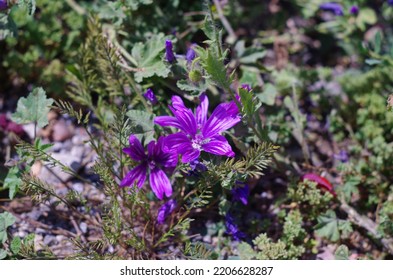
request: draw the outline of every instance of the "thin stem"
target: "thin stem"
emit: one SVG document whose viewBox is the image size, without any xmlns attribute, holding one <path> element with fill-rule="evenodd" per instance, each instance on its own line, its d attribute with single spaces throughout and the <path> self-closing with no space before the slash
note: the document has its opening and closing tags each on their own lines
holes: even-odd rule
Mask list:
<svg viewBox="0 0 393 280">
<path fill-rule="evenodd" d="M 138 96 L 145 108 L 149 113 L 153 113 L 152 110 L 143 96 L 142 92 L 140 91 L 132 77 L 128 74 L 130 73 L 126 73 L 126 77 L 128 81 Z"/>
<path fill-rule="evenodd" d="M 215 7 L 216 5 L 217 12 L 221 22 L 231 38 L 232 39 L 235 41 L 237 40 L 237 36 L 229 22 L 225 16 L 222 9 L 220 4 L 218 0 L 213 0 Z"/>
</svg>

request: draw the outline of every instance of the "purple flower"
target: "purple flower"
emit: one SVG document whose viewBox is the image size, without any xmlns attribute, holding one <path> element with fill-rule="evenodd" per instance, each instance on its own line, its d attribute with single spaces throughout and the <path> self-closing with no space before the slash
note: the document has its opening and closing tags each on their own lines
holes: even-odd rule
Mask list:
<svg viewBox="0 0 393 280">
<path fill-rule="evenodd" d="M 157 222 L 159 224 L 163 224 L 165 220 L 174 210 L 176 206 L 176 201 L 173 199 L 171 199 L 163 205 L 162 205 L 158 211 Z"/>
<path fill-rule="evenodd" d="M 174 116 L 164 116 L 156 117 L 154 121 L 157 124 L 163 126 L 171 126 L 180 129 L 180 132 L 170 135 L 165 138 L 164 151 L 171 153 L 177 152 L 182 155 L 182 163 L 192 162 L 200 156 L 201 150 L 216 155 L 223 155 L 231 157 L 235 155 L 231 147 L 226 139 L 220 133 L 234 126 L 241 120 L 239 114 L 237 106 L 234 102 L 224 103 L 219 104 L 207 120 L 208 107 L 209 103 L 206 94 L 200 96 L 201 103 L 197 108 L 194 114 L 190 109 L 186 108 L 180 96 L 172 96 L 172 106 L 169 106 Z"/>
<path fill-rule="evenodd" d="M 248 84 L 243 84 L 242 83 L 241 88 L 249 92 L 252 90 L 251 86 Z"/>
<path fill-rule="evenodd" d="M 176 59 L 174 54 L 173 51 L 173 46 L 171 41 L 170 40 L 166 40 L 165 45 L 165 50 L 166 60 L 170 63 L 176 62 L 175 61 Z"/>
<path fill-rule="evenodd" d="M 245 205 L 247 205 L 248 201 L 249 192 L 249 188 L 247 184 L 243 182 L 237 181 L 236 180 L 235 187 L 231 192 L 233 201 L 239 201 Z"/>
<path fill-rule="evenodd" d="M 196 54 L 193 48 L 194 44 L 189 48 L 188 49 L 186 55 L 186 59 L 188 63 L 190 63 L 195 59 L 196 55 Z"/>
<path fill-rule="evenodd" d="M 320 9 L 327 11 L 331 11 L 332 12 L 336 15 L 338 16 L 342 16 L 344 13 L 343 14 L 343 9 L 342 5 L 334 2 L 327 2 L 320 5 Z"/>
<path fill-rule="evenodd" d="M 7 0 L 0 0 L 0 11 L 4 11 L 4 10 L 8 9 L 8 4 Z"/>
<path fill-rule="evenodd" d="M 356 15 L 357 15 L 359 11 L 359 7 L 357 5 L 353 5 L 352 7 L 351 5 L 350 12 L 351 14 Z"/>
<path fill-rule="evenodd" d="M 388 0 L 387 3 L 388 1 L 388 5 L 393 6 L 393 0 Z"/>
<path fill-rule="evenodd" d="M 233 217 L 228 213 L 225 218 L 225 224 L 227 229 L 226 232 L 227 234 L 232 235 L 233 239 L 237 241 L 239 241 L 245 237 L 245 234 L 239 230 L 237 226 L 234 222 Z"/>
<path fill-rule="evenodd" d="M 121 187 L 132 186 L 135 182 L 140 189 L 142 187 L 146 179 L 149 170 L 149 179 L 152 190 L 159 200 L 163 199 L 164 193 L 168 198 L 172 193 L 172 187 L 168 177 L 163 170 L 166 168 L 170 169 L 177 165 L 177 155 L 174 153 L 167 153 L 162 150 L 163 146 L 164 138 L 160 137 L 156 143 L 153 139 L 147 146 L 148 151 L 147 156 L 140 141 L 134 135 L 130 135 L 129 140 L 129 147 L 123 149 L 123 152 L 127 154 L 135 161 L 140 162 L 137 166 L 127 173 L 120 184 Z"/>
<path fill-rule="evenodd" d="M 342 162 L 343 163 L 347 163 L 349 161 L 349 157 L 347 152 L 343 150 L 341 150 L 339 154 L 335 154 L 334 157 L 336 159 Z"/>
<path fill-rule="evenodd" d="M 143 94 L 143 96 L 153 104 L 153 105 L 158 103 L 158 101 L 153 91 L 149 88 L 150 89 L 147 89 L 146 93 Z"/>
</svg>

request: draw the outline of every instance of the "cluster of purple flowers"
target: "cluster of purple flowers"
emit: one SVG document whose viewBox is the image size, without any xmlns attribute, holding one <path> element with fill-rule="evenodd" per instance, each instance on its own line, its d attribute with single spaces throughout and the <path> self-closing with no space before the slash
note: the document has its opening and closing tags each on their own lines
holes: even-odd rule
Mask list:
<svg viewBox="0 0 393 280">
<path fill-rule="evenodd" d="M 120 183 L 120 187 L 132 186 L 136 184 L 139 188 L 143 187 L 148 175 L 151 188 L 156 197 L 161 200 L 172 195 L 172 185 L 167 175 L 173 172 L 178 162 L 178 156 L 181 155 L 181 161 L 190 165 L 192 172 L 206 171 L 206 167 L 198 160 L 202 152 L 223 156 L 231 157 L 235 155 L 230 145 L 222 133 L 231 128 L 241 121 L 239 110 L 234 101 L 219 104 L 208 117 L 209 100 L 204 92 L 200 96 L 200 103 L 194 111 L 186 107 L 182 99 L 178 96 L 172 96 L 169 108 L 174 116 L 159 116 L 154 119 L 154 123 L 163 127 L 174 127 L 178 131 L 165 137 L 158 138 L 157 142 L 153 140 L 147 144 L 147 152 L 138 138 L 134 135 L 129 136 L 129 147 L 124 148 L 123 152 L 129 155 L 133 161 L 139 163 L 129 171 Z M 231 194 L 234 201 L 238 201 L 246 205 L 249 191 L 248 186 L 241 182 L 237 182 Z M 161 225 L 176 207 L 176 201 L 171 199 L 158 209 L 157 221 Z M 237 228 L 229 214 L 226 218 L 227 232 L 237 240 L 245 236 Z M 171 40 L 166 40 L 165 45 L 165 58 L 170 63 L 174 63 L 176 59 Z M 159 103 L 152 89 L 149 88 L 143 95 L 152 105 Z M 197 57 L 193 45 L 188 49 L 185 58 L 189 64 Z M 241 85 L 246 90 L 251 91 L 250 85 Z"/>
<path fill-rule="evenodd" d="M 127 154 L 135 161 L 140 164 L 130 170 L 120 183 L 121 187 L 136 185 L 141 188 L 146 180 L 148 173 L 151 187 L 157 198 L 162 199 L 164 196 L 169 197 L 172 193 L 172 187 L 170 181 L 165 172 L 166 171 L 173 171 L 177 164 L 178 155 L 182 155 L 182 162 L 193 164 L 199 157 L 202 151 L 217 155 L 232 157 L 235 155 L 229 143 L 221 133 L 237 124 L 240 120 L 238 109 L 234 102 L 224 103 L 219 104 L 208 119 L 207 115 L 209 102 L 206 94 L 201 94 L 201 103 L 197 108 L 195 112 L 185 106 L 182 100 L 179 96 L 173 96 L 170 108 L 174 116 L 160 116 L 155 118 L 154 122 L 159 125 L 164 126 L 169 126 L 177 128 L 180 131 L 165 137 L 160 137 L 157 142 L 151 141 L 147 146 L 147 154 L 138 138 L 134 135 L 129 136 L 129 147 L 123 149 L 123 152 Z M 152 102 L 157 101 L 153 92 L 148 90 L 144 96 Z"/>
</svg>

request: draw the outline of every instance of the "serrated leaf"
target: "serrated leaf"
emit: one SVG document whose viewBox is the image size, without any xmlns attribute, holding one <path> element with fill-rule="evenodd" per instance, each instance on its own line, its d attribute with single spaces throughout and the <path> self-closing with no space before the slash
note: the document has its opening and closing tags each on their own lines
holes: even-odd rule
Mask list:
<svg viewBox="0 0 393 280">
<path fill-rule="evenodd" d="M 331 210 L 329 210 L 324 214 L 320 215 L 317 219 L 318 223 L 315 227 L 316 231 L 317 234 L 322 237 L 325 237 L 334 242 L 339 240 L 340 236 L 340 235 L 338 227 L 338 221 L 335 212 Z"/>
<path fill-rule="evenodd" d="M 163 58 L 163 54 L 165 47 L 165 40 L 164 35 L 160 33 L 160 34 L 152 36 L 148 41 L 144 43 L 140 42 L 134 45 L 132 52 L 132 56 L 136 59 L 138 69 L 135 73 L 135 81 L 140 82 L 145 78 L 151 77 L 155 75 L 165 78 L 169 75 L 170 71 L 169 67 L 164 63 Z"/>
<path fill-rule="evenodd" d="M 242 110 L 244 115 L 250 116 L 260 108 L 261 104 L 258 98 L 255 98 L 254 94 L 253 93 L 241 88 L 239 89 L 239 93 L 242 105 Z"/>
<path fill-rule="evenodd" d="M 19 187 L 22 183 L 21 176 L 21 172 L 17 166 L 11 167 L 4 181 L 4 187 L 9 189 L 9 198 L 12 199 L 14 198 L 16 193 L 17 193 Z"/>
<path fill-rule="evenodd" d="M 181 80 L 177 81 L 177 87 L 182 90 L 194 93 L 199 94 L 202 92 L 207 91 L 205 90 L 209 87 L 208 86 L 206 83 L 202 82 L 200 82 L 196 84 L 193 83 L 188 81 L 189 80 Z"/>
<path fill-rule="evenodd" d="M 126 116 L 130 119 L 132 127 L 132 131 L 139 140 L 144 140 L 145 143 L 149 143 L 150 141 L 154 139 L 154 125 L 153 120 L 155 116 L 155 115 L 144 111 L 138 110 L 129 110 L 126 114 Z"/>
<path fill-rule="evenodd" d="M 223 63 L 219 58 L 215 56 L 211 50 L 208 50 L 206 59 L 203 61 L 203 65 L 206 71 L 210 76 L 210 77 L 216 84 L 224 89 L 228 89 L 230 87 L 230 83 L 228 78 L 227 76 L 226 69 Z"/>
<path fill-rule="evenodd" d="M 7 256 L 7 252 L 5 250 L 1 249 L 0 250 L 0 260 L 5 259 Z"/>
<path fill-rule="evenodd" d="M 24 124 L 34 122 L 36 122 L 38 127 L 42 128 L 48 124 L 47 115 L 54 100 L 50 98 L 48 99 L 45 92 L 43 88 L 36 88 L 29 94 L 27 98 L 20 98 L 18 102 L 16 112 L 12 115 L 11 119 L 19 124 Z"/>
<path fill-rule="evenodd" d="M 348 260 L 349 258 L 349 252 L 348 247 L 344 245 L 341 245 L 336 249 L 335 254 L 335 259 L 338 260 Z"/>
<path fill-rule="evenodd" d="M 19 253 L 21 246 L 21 241 L 20 237 L 16 236 L 16 238 L 15 236 L 11 242 L 11 243 L 10 247 L 13 254 L 17 255 Z"/>
<path fill-rule="evenodd" d="M 344 194 L 345 200 L 349 202 L 353 194 L 357 194 L 359 191 L 357 186 L 360 184 L 361 180 L 361 178 L 357 176 L 350 176 L 345 182 L 344 186 L 342 187 L 342 191 Z"/>
</svg>

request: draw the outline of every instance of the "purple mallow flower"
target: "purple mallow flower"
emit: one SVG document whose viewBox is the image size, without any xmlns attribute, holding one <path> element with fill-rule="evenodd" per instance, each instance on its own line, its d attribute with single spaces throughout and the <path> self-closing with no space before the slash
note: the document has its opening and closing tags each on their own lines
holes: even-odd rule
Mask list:
<svg viewBox="0 0 393 280">
<path fill-rule="evenodd" d="M 130 135 L 129 140 L 129 147 L 123 149 L 123 152 L 127 154 L 135 161 L 140 162 L 137 166 L 127 173 L 120 184 L 121 187 L 132 186 L 136 181 L 136 185 L 140 188 L 142 187 L 146 179 L 148 172 L 149 174 L 149 179 L 152 190 L 159 200 L 163 199 L 164 193 L 168 198 L 172 193 L 172 187 L 168 177 L 163 170 L 167 168 L 170 169 L 177 165 L 177 155 L 174 153 L 167 153 L 162 150 L 163 146 L 164 138 L 160 137 L 156 143 L 153 139 L 147 146 L 148 153 L 146 154 L 142 145 L 138 138 L 133 135 Z"/>
<path fill-rule="evenodd" d="M 7 0 L 0 0 L 0 11 L 4 11 L 4 10 L 8 9 L 8 4 Z"/>
<path fill-rule="evenodd" d="M 170 40 L 166 40 L 165 45 L 165 52 L 166 60 L 170 63 L 176 62 L 175 61 L 176 59 L 173 50 L 173 46 L 171 41 Z"/>
<path fill-rule="evenodd" d="M 186 108 L 182 100 L 179 96 L 172 96 L 172 106 L 169 106 L 174 116 L 164 116 L 156 117 L 154 121 L 157 124 L 163 126 L 171 126 L 180 129 L 180 132 L 170 135 L 165 138 L 164 150 L 170 153 L 176 152 L 182 155 L 182 162 L 187 163 L 192 162 L 200 156 L 201 150 L 212 154 L 232 157 L 235 155 L 227 140 L 220 133 L 234 126 L 241 120 L 237 106 L 234 102 L 224 103 L 219 104 L 208 119 L 207 116 L 209 102 L 206 94 L 200 96 L 201 103 L 193 114 L 190 108 Z"/>
<path fill-rule="evenodd" d="M 353 5 L 352 7 L 351 5 L 350 12 L 351 14 L 356 15 L 359 13 L 359 7 L 357 5 Z"/>
<path fill-rule="evenodd" d="M 243 182 L 237 181 L 236 180 L 235 187 L 231 192 L 232 196 L 232 198 L 234 201 L 238 201 L 246 205 L 248 204 L 249 188 L 247 184 Z"/>
<path fill-rule="evenodd" d="M 158 101 L 153 91 L 149 88 L 150 89 L 147 89 L 146 93 L 143 94 L 144 97 L 153 104 L 153 105 L 158 103 Z"/>
<path fill-rule="evenodd" d="M 196 54 L 193 48 L 194 44 L 189 48 L 188 49 L 186 55 L 186 59 L 188 63 L 190 63 L 195 59 L 196 55 Z"/>
<path fill-rule="evenodd" d="M 171 199 L 159 208 L 158 212 L 157 221 L 158 224 L 163 224 L 166 218 L 173 212 L 176 207 L 176 201 L 173 199 Z"/>
<path fill-rule="evenodd" d="M 338 16 L 342 16 L 344 14 L 342 5 L 334 2 L 327 2 L 320 5 L 320 9 L 327 11 L 331 11 L 332 12 L 336 15 Z"/>
<path fill-rule="evenodd" d="M 225 218 L 225 223 L 226 229 L 227 227 L 226 233 L 232 236 L 234 240 L 239 241 L 244 238 L 245 238 L 245 234 L 239 230 L 237 225 L 235 224 L 232 216 L 228 213 Z"/>
</svg>

